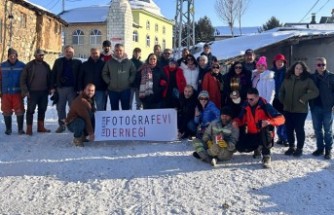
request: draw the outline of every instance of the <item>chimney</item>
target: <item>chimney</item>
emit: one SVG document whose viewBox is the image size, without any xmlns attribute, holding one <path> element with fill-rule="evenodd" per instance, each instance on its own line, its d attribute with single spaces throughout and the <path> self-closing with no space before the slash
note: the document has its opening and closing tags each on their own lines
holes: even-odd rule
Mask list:
<svg viewBox="0 0 334 215">
<path fill-rule="evenodd" d="M 311 16 L 312 16 L 312 20 L 311 20 L 310 24 L 316 24 L 316 13 L 312 13 Z"/>
</svg>

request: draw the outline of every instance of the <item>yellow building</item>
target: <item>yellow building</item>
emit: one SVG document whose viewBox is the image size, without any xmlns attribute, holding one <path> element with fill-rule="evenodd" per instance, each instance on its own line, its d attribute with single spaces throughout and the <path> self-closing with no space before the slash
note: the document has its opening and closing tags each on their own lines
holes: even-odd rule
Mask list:
<svg viewBox="0 0 334 215">
<path fill-rule="evenodd" d="M 66 28 L 64 28 L 64 45 L 73 45 L 75 50 L 75 56 L 78 57 L 85 58 L 89 57 L 90 48 L 95 47 L 101 47 L 102 42 L 107 39 L 116 44 L 116 38 L 111 38 L 108 35 L 109 17 L 112 16 L 112 10 L 110 10 L 110 4 L 105 6 L 95 6 L 72 9 L 61 13 L 60 17 L 66 21 L 70 25 Z M 142 51 L 142 60 L 145 60 L 149 53 L 153 52 L 153 48 L 155 44 L 161 45 L 162 49 L 167 48 L 172 48 L 173 40 L 173 21 L 167 19 L 161 14 L 160 9 L 152 0 L 129 0 L 131 8 L 133 21 L 132 28 L 132 48 L 139 47 Z M 131 53 L 127 53 L 131 58 Z M 121 43 L 125 41 L 120 41 Z"/>
</svg>

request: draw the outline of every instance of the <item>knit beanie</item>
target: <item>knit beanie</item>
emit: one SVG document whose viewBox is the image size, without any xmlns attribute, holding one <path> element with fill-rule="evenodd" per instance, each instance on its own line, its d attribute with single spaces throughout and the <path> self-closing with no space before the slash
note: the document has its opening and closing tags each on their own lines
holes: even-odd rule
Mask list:
<svg viewBox="0 0 334 215">
<path fill-rule="evenodd" d="M 16 54 L 14 55 L 18 56 L 18 54 L 16 50 L 12 48 L 9 48 L 8 51 L 8 56 L 13 55 L 11 54 Z"/>
<path fill-rule="evenodd" d="M 209 98 L 209 94 L 208 91 L 204 90 L 203 90 L 199 93 L 198 98 Z"/>
<path fill-rule="evenodd" d="M 276 60 L 280 60 L 284 61 L 285 65 L 287 62 L 284 55 L 282 54 L 277 54 L 274 58 L 273 62 L 278 61 Z"/>
<path fill-rule="evenodd" d="M 233 112 L 231 108 L 227 106 L 224 106 L 221 110 L 221 115 L 226 115 L 232 117 L 233 117 Z"/>
<path fill-rule="evenodd" d="M 261 56 L 258 61 L 257 60 L 256 66 L 260 65 L 264 65 L 266 69 L 267 67 L 267 61 L 265 56 Z"/>
</svg>

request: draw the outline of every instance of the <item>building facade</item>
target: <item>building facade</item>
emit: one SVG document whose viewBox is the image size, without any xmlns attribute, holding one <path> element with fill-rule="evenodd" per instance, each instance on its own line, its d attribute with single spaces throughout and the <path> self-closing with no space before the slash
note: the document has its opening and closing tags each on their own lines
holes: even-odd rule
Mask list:
<svg viewBox="0 0 334 215">
<path fill-rule="evenodd" d="M 45 61 L 52 65 L 54 61 L 59 55 L 61 53 L 62 45 L 62 27 L 67 24 L 66 22 L 57 16 L 38 6 L 23 0 L 4 0 L 0 2 L 0 52 L 1 62 L 7 59 L 7 50 L 11 47 L 17 50 L 19 55 L 19 59 L 24 62 L 27 62 L 34 58 L 34 51 L 38 48 L 45 50 L 46 54 L 45 57 Z"/>
<path fill-rule="evenodd" d="M 69 24 L 68 27 L 64 28 L 64 45 L 72 45 L 75 50 L 75 57 L 86 58 L 89 56 L 90 48 L 101 48 L 103 41 L 107 39 L 111 41 L 113 45 L 117 43 L 125 44 L 126 52 L 130 58 L 131 57 L 132 51 L 135 47 L 141 48 L 143 61 L 152 52 L 155 44 L 159 44 L 163 48 L 172 48 L 173 40 L 173 22 L 167 19 L 161 14 L 160 9 L 152 0 L 117 0 L 119 1 L 113 1 L 110 5 L 102 6 L 96 6 L 77 8 L 62 12 L 59 16 Z M 112 31 L 119 31 L 120 28 L 114 25 L 127 25 L 123 21 L 126 17 L 115 17 L 117 10 L 111 4 L 119 2 L 124 3 L 124 1 L 129 4 L 132 14 L 127 16 L 132 18 L 132 27 L 126 27 L 125 32 L 131 31 L 130 40 L 128 40 L 128 36 L 119 35 L 123 33 Z M 111 23 L 110 22 L 115 19 L 120 21 Z M 119 36 L 114 36 L 118 34 Z"/>
</svg>

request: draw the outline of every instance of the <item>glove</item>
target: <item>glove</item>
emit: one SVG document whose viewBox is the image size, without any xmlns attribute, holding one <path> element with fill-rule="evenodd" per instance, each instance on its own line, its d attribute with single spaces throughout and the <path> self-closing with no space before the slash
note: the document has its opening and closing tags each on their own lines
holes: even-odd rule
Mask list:
<svg viewBox="0 0 334 215">
<path fill-rule="evenodd" d="M 213 144 L 214 143 L 210 140 L 206 142 L 208 143 L 207 144 L 208 148 L 211 148 Z"/>
<path fill-rule="evenodd" d="M 221 140 L 216 143 L 218 144 L 220 148 L 227 148 L 228 146 L 227 142 L 225 140 Z"/>
</svg>

